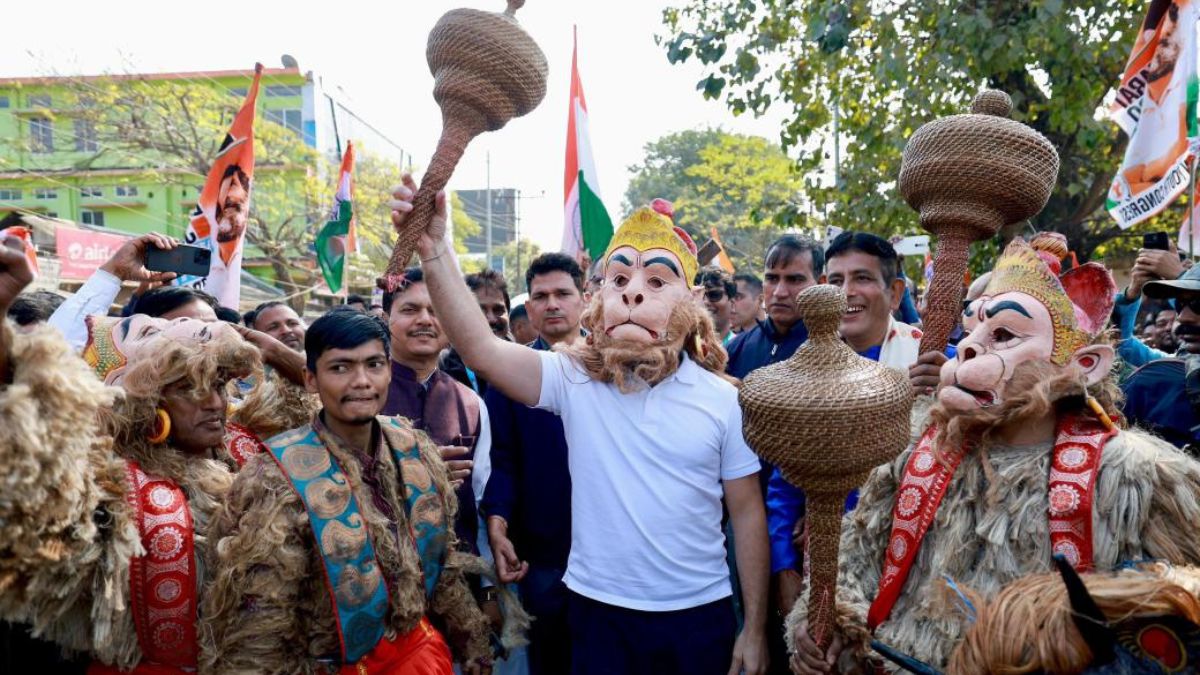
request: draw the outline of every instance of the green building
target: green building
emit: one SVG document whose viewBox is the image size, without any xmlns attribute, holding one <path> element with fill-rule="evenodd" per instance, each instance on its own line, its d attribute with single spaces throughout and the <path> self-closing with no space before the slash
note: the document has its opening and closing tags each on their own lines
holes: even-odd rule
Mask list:
<svg viewBox="0 0 1200 675">
<path fill-rule="evenodd" d="M 81 112 L 80 100 L 91 90 L 111 96 L 121 96 L 121 88 L 169 83 L 224 92 L 239 106 L 253 80 L 253 69 L 242 70 L 88 76 L 0 78 L 0 220 L 14 213 L 59 218 L 84 226 L 128 235 L 157 231 L 181 238 L 206 176 L 195 164 L 168 152 L 114 146 L 111 130 L 96 129 L 96 123 Z M 262 136 L 262 124 L 277 124 L 300 138 L 304 145 L 337 163 L 344 138 L 366 143 L 375 153 L 403 161 L 403 150 L 350 110 L 333 91 L 324 89 L 320 78 L 299 69 L 292 58 L 284 56 L 285 68 L 264 68 L 257 101 L 256 128 Z M 256 163 L 253 203 L 256 211 L 282 218 L 314 213 L 311 195 L 305 188 L 317 167 L 315 162 L 272 165 L 259 156 Z M 269 264 L 248 244 L 244 262 L 246 270 L 271 281 L 274 275 Z M 51 241 L 38 244 L 52 250 Z M 334 187 L 330 178 L 328 186 L 330 197 Z"/>
<path fill-rule="evenodd" d="M 198 87 L 225 88 L 232 95 L 244 96 L 253 77 L 253 70 L 64 78 L 50 77 L 0 78 L 0 156 L 0 215 L 13 211 L 25 211 L 128 233 L 141 233 L 156 230 L 181 237 L 204 180 L 196 171 L 182 168 L 180 160 L 105 148 L 91 122 L 72 115 L 69 101 L 92 83 L 115 83 L 136 78 L 145 81 L 186 81 Z M 265 69 L 258 99 L 258 117 L 281 124 L 302 137 L 308 146 L 318 148 L 317 120 L 313 114 L 314 87 L 311 73 L 303 75 L 298 68 Z M 281 169 L 265 166 L 260 171 L 288 171 L 303 179 L 304 167 Z M 168 182 L 162 180 L 163 174 L 177 174 Z"/>
</svg>

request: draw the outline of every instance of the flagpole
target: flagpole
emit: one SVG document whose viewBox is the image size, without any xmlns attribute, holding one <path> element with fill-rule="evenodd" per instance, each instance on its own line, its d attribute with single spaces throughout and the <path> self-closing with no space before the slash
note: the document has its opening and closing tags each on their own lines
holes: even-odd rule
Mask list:
<svg viewBox="0 0 1200 675">
<path fill-rule="evenodd" d="M 1189 257 L 1194 257 L 1193 235 L 1194 219 L 1196 207 L 1196 176 L 1197 158 L 1194 154 L 1189 160 L 1190 168 L 1190 185 L 1189 192 L 1190 196 L 1189 211 L 1185 227 L 1185 232 L 1186 244 Z"/>
</svg>

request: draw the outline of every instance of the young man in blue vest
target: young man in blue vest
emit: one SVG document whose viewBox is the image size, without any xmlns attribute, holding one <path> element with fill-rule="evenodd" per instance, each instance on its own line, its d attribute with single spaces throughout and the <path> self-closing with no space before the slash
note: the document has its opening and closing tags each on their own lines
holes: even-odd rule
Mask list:
<svg viewBox="0 0 1200 675">
<path fill-rule="evenodd" d="M 488 623 L 469 590 L 464 567 L 482 568 L 482 561 L 456 551 L 453 518 L 455 499 L 439 449 L 406 419 L 379 416 L 387 396 L 390 374 L 387 327 L 375 317 L 350 310 L 335 310 L 316 320 L 306 333 L 307 387 L 320 396 L 323 407 L 309 424 L 270 439 L 267 451 L 254 458 L 233 486 L 211 529 L 214 590 L 205 600 L 201 630 L 212 672 L 311 672 L 321 664 L 345 672 L 452 673 L 452 658 L 472 674 L 490 672 Z"/>
</svg>

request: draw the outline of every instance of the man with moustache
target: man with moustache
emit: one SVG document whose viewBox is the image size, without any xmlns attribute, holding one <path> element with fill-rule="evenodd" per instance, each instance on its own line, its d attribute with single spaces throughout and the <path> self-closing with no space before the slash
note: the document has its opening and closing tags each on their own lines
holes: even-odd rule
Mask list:
<svg viewBox="0 0 1200 675">
<path fill-rule="evenodd" d="M 342 673 L 386 672 L 401 675 L 451 675 L 453 659 L 468 675 L 490 673 L 487 621 L 472 597 L 465 573 L 479 562 L 457 551 L 451 515 L 455 507 L 448 475 L 437 448 L 406 419 L 380 416 L 389 382 L 388 328 L 375 317 L 348 309 L 329 312 L 316 321 L 306 335 L 306 384 L 323 405 L 308 424 L 270 439 L 267 450 L 247 464 L 243 478 L 234 481 L 212 527 L 212 546 L 206 561 L 215 578 L 201 613 L 202 672 Z"/>
<path fill-rule="evenodd" d="M 245 231 L 248 219 L 250 187 L 250 179 L 239 165 L 234 164 L 227 168 L 219 188 L 218 195 L 217 229 L 216 238 L 218 242 L 232 242 L 241 237 Z"/>
<path fill-rule="evenodd" d="M 490 269 L 485 269 L 480 272 L 466 275 L 464 280 L 475 296 L 479 307 L 494 334 L 501 339 L 510 340 L 508 317 L 510 302 L 506 281 L 500 273 Z M 440 367 L 458 381 L 482 396 L 489 390 L 487 381 L 465 365 L 456 350 L 452 347 L 443 355 Z"/>
<path fill-rule="evenodd" d="M 391 367 L 392 374 L 383 414 L 402 416 L 411 421 L 414 427 L 426 433 L 443 451 L 443 458 L 449 462 L 459 501 L 455 528 L 461 545 L 472 551 L 476 550 L 477 524 L 476 498 L 471 481 L 467 481 L 475 454 L 488 454 L 490 446 L 490 427 L 486 408 L 480 396 L 439 368 L 439 359 L 449 342 L 434 311 L 422 269 L 409 268 L 392 291 L 384 293 L 383 304 L 389 316 Z"/>
<path fill-rule="evenodd" d="M 1139 425 L 1158 434 L 1177 447 L 1184 448 L 1194 455 L 1200 450 L 1200 267 L 1193 267 L 1177 280 L 1147 282 L 1142 290 L 1147 297 L 1171 301 L 1177 313 L 1173 333 L 1180 346 L 1178 354 L 1150 361 L 1135 371 L 1122 386 L 1125 395 L 1124 414 L 1131 425 Z"/>
<path fill-rule="evenodd" d="M 306 327 L 302 318 L 287 304 L 281 301 L 268 301 L 257 306 L 254 311 L 253 323 L 250 327 L 267 334 L 276 339 L 295 351 L 303 352 Z"/>
<path fill-rule="evenodd" d="M 551 412 L 522 405 L 492 387 L 485 397 L 493 430 L 489 472 L 481 506 L 499 579 L 505 583 L 518 582 L 523 605 L 537 620 L 532 624 L 528 649 L 530 675 L 555 675 L 570 672 L 570 636 L 567 626 L 567 587 L 562 583 L 571 543 L 571 490 L 567 446 L 562 421 Z M 538 351 L 548 351 L 559 345 L 569 346 L 581 339 L 580 321 L 583 308 L 584 271 L 574 259 L 561 253 L 546 253 L 535 258 L 525 274 L 529 297 L 524 306 L 538 337 L 530 345 Z"/>
</svg>

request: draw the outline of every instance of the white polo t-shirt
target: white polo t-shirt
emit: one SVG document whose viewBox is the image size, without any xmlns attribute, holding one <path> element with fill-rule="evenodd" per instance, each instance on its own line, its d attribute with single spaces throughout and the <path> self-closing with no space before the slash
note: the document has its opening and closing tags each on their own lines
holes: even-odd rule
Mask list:
<svg viewBox="0 0 1200 675">
<path fill-rule="evenodd" d="M 615 385 L 593 381 L 576 362 L 559 352 L 539 352 L 542 366 L 542 387 L 538 407 L 561 415 L 568 446 L 572 493 L 572 544 L 564 582 L 572 591 L 603 603 L 642 611 L 673 611 L 699 606 L 732 595 L 722 530 L 722 481 L 745 477 L 759 470 L 759 461 L 744 441 L 736 387 L 684 357 L 677 372 L 654 387 L 623 395 Z"/>
</svg>

